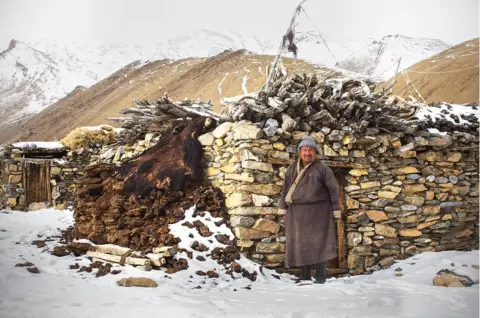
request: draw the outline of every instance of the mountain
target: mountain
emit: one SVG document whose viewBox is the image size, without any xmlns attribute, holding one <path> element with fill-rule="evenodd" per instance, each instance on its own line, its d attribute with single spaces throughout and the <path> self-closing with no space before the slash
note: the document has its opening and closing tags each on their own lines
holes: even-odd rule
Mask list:
<svg viewBox="0 0 480 318">
<path fill-rule="evenodd" d="M 393 94 L 406 98 L 411 95 L 416 99 L 429 103 L 442 101 L 456 104 L 479 103 L 479 37 L 459 44 L 412 65 L 397 76 L 395 85 L 393 87 Z M 378 88 L 383 88 L 394 82 L 392 78 Z"/>
<path fill-rule="evenodd" d="M 213 56 L 227 49 L 243 49 L 248 48 L 253 51 L 263 53 L 273 53 L 273 46 L 256 38 L 245 38 L 231 31 L 217 32 L 206 30 L 201 30 L 182 34 L 165 42 L 144 46 L 135 46 L 120 44 L 103 45 L 97 46 L 78 43 L 65 44 L 52 41 L 42 41 L 27 43 L 15 40 L 11 41 L 8 49 L 0 53 L 0 121 L 5 125 L 13 124 L 19 119 L 31 116 L 39 112 L 68 94 L 78 86 L 89 87 L 125 66 L 137 60 L 147 61 L 193 57 Z"/>
<path fill-rule="evenodd" d="M 139 87 L 135 81 L 143 81 L 143 78 L 129 78 L 130 74 L 138 68 L 158 73 L 142 75 L 152 83 L 157 83 L 156 91 L 162 93 L 167 82 L 174 87 L 173 79 L 181 79 L 178 83 L 183 83 L 182 73 L 195 66 L 217 69 L 217 65 L 211 65 L 203 58 L 214 56 L 226 50 L 246 50 L 262 54 L 276 54 L 276 47 L 269 42 L 253 37 L 244 37 L 232 31 L 217 32 L 206 30 L 200 30 L 195 32 L 185 33 L 163 42 L 140 46 L 121 44 L 114 44 L 97 46 L 78 43 L 65 44 L 52 41 L 41 41 L 28 43 L 12 40 L 7 50 L 0 53 L 0 119 L 2 132 L 14 132 L 9 127 L 22 119 L 22 124 L 29 118 L 68 95 L 67 100 L 84 88 L 88 88 L 128 65 L 129 69 L 124 79 L 108 80 L 109 85 L 124 85 L 119 90 L 127 90 L 131 87 L 136 87 L 135 91 L 130 92 L 122 98 L 115 111 L 128 106 L 132 98 L 140 99 L 152 95 L 152 86 L 145 81 L 144 87 Z M 329 49 L 317 33 L 305 32 L 297 35 L 299 65 L 304 60 L 331 67 L 334 72 L 339 70 L 352 76 L 363 77 L 377 74 L 376 71 L 394 57 L 403 56 L 405 61 L 417 61 L 429 52 L 437 50 L 441 41 L 408 38 L 400 36 L 387 37 L 370 45 L 369 57 L 362 57 L 360 50 L 348 64 L 346 57 L 361 44 L 353 42 L 342 44 L 325 37 Z M 210 98 L 218 107 L 220 96 L 230 96 L 254 89 L 259 89 L 265 80 L 267 69 L 273 59 L 272 55 L 259 58 L 261 63 L 251 60 L 238 65 L 226 61 L 215 76 L 208 80 L 196 78 L 200 83 L 195 84 L 189 83 L 186 88 L 176 87 L 174 91 L 180 93 L 177 98 Z M 163 66 L 162 70 L 153 70 L 149 61 L 160 61 Z M 347 72 L 335 66 L 337 60 L 344 61 L 336 64 L 351 70 Z M 226 82 L 238 83 L 230 91 L 227 87 Z M 376 61 L 374 66 L 368 64 L 367 61 Z M 196 74 L 204 74 L 203 70 L 196 70 Z M 204 81 L 211 86 L 203 86 Z M 160 81 L 157 76 L 164 76 Z M 171 64 L 172 68 L 166 67 Z"/>
<path fill-rule="evenodd" d="M 418 62 L 447 49 L 450 45 L 442 41 L 434 39 L 417 38 L 413 38 L 400 35 L 388 35 L 379 40 L 374 40 L 366 46 L 356 52 L 350 57 L 342 60 L 336 63 L 337 67 L 363 74 L 376 78 L 382 81 L 390 78 L 395 74 L 397 67 L 399 58 L 401 57 L 400 71 Z"/>
<path fill-rule="evenodd" d="M 49 54 L 38 50 L 24 43 L 12 40 L 9 45 L 8 49 L 0 53 L 0 121 L 5 125 L 10 124 L 26 116 L 40 112 L 45 106 L 55 102 L 60 98 L 72 91 L 76 86 L 81 85 L 90 86 L 94 81 L 78 71 L 73 67 L 60 61 Z"/>
<path fill-rule="evenodd" d="M 147 63 L 133 62 L 106 78 L 84 90 L 80 89 L 57 102 L 38 114 L 14 127 L 0 127 L 0 142 L 10 140 L 59 140 L 75 127 L 105 124 L 115 125 L 106 117 L 118 117 L 120 110 L 131 107 L 134 99 L 153 101 L 163 96 L 166 91 L 172 100 L 182 100 L 186 98 L 212 101 L 216 111 L 220 111 L 222 98 L 252 93 L 262 88 L 267 78 L 267 69 L 273 60 L 272 56 L 255 54 L 244 50 L 233 51 L 227 50 L 215 56 L 206 58 L 191 58 L 175 60 L 160 60 Z M 326 73 L 331 73 L 330 70 L 296 59 L 284 58 L 283 64 L 289 73 L 315 72 Z"/>
<path fill-rule="evenodd" d="M 52 56 L 56 59 L 75 68 L 96 82 L 136 60 L 149 61 L 168 59 L 174 60 L 193 57 L 207 57 L 216 55 L 227 49 L 237 50 L 245 49 L 262 54 L 270 54 L 274 53 L 274 47 L 267 41 L 262 41 L 254 37 L 244 37 L 232 31 L 227 30 L 222 32 L 201 29 L 201 30 L 183 33 L 164 42 L 153 43 L 141 46 L 118 43 L 97 46 L 83 43 L 62 43 L 44 40 L 28 44 L 33 47 Z"/>
</svg>

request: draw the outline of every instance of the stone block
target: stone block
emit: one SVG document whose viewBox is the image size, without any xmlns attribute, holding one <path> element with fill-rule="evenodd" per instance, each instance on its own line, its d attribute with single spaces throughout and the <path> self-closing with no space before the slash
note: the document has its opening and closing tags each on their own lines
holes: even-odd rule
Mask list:
<svg viewBox="0 0 480 318">
<path fill-rule="evenodd" d="M 379 235 L 382 235 L 386 237 L 390 237 L 394 238 L 397 237 L 397 231 L 395 228 L 381 224 L 375 224 L 375 233 Z"/>
<path fill-rule="evenodd" d="M 219 138 L 224 138 L 231 130 L 233 126 L 234 125 L 230 122 L 225 122 L 221 124 L 212 132 L 212 134 L 213 136 L 218 139 Z"/>
<path fill-rule="evenodd" d="M 357 176 L 357 177 L 359 176 L 368 175 L 368 170 L 366 169 L 350 169 L 348 173 L 353 176 Z"/>
<path fill-rule="evenodd" d="M 362 234 L 358 232 L 348 232 L 347 235 L 347 246 L 352 247 L 359 245 L 362 241 Z"/>
<path fill-rule="evenodd" d="M 397 174 L 402 175 L 411 174 L 415 174 L 419 172 L 419 170 L 415 167 L 403 167 L 398 169 L 397 170 Z"/>
<path fill-rule="evenodd" d="M 428 190 L 423 184 L 405 184 L 404 187 L 404 191 L 407 193 L 411 193 L 422 192 Z"/>
<path fill-rule="evenodd" d="M 364 211 L 370 219 L 371 220 L 375 222 L 383 221 L 388 219 L 388 217 L 383 211 L 375 210 L 368 210 Z"/>
<path fill-rule="evenodd" d="M 259 219 L 257 219 L 252 227 L 254 229 L 261 231 L 266 231 L 272 233 L 276 233 L 279 231 L 280 227 L 280 225 L 276 222 L 267 219 L 261 218 Z"/>
<path fill-rule="evenodd" d="M 198 137 L 198 141 L 200 142 L 202 146 L 212 146 L 214 142 L 214 138 L 215 139 L 212 133 L 207 133 Z"/>
<path fill-rule="evenodd" d="M 285 254 L 267 254 L 266 256 L 265 254 L 264 260 L 269 262 L 276 263 L 281 263 L 285 261 Z"/>
<path fill-rule="evenodd" d="M 251 227 L 254 223 L 255 222 L 254 218 L 250 217 L 238 216 L 232 216 L 230 219 L 230 223 L 232 227 L 242 226 L 243 227 Z"/>
<path fill-rule="evenodd" d="M 284 243 L 276 242 L 271 243 L 269 242 L 261 242 L 257 243 L 255 251 L 258 253 L 267 254 L 284 253 L 285 251 L 285 245 Z"/>
<path fill-rule="evenodd" d="M 261 239 L 265 238 L 270 237 L 271 233 L 270 232 L 255 230 L 256 229 L 246 228 L 243 227 L 237 226 L 234 231 L 237 238 L 242 240 L 246 240 Z"/>
<path fill-rule="evenodd" d="M 234 193 L 225 200 L 225 204 L 227 208 L 233 208 L 248 205 L 252 203 L 252 199 L 250 194 L 248 193 Z"/>
<path fill-rule="evenodd" d="M 254 140 L 262 138 L 264 136 L 264 132 L 261 129 L 254 125 L 250 123 L 242 122 L 237 123 L 239 124 L 234 124 L 234 127 L 232 127 L 233 133 L 233 139 L 236 140 L 247 140 L 249 139 Z"/>
<path fill-rule="evenodd" d="M 285 212 L 281 212 L 278 208 L 270 207 L 238 207 L 227 212 L 231 215 L 248 216 L 269 215 L 283 215 L 284 213 Z"/>
<path fill-rule="evenodd" d="M 380 198 L 391 199 L 395 199 L 399 193 L 397 192 L 385 191 L 381 190 L 379 191 L 378 192 L 378 197 Z"/>
<path fill-rule="evenodd" d="M 262 195 L 253 194 L 251 195 L 252 199 L 252 200 L 255 206 L 264 207 L 264 206 L 268 206 L 274 201 L 270 197 Z"/>
<path fill-rule="evenodd" d="M 436 205 L 427 205 L 423 207 L 423 214 L 429 215 L 438 214 L 440 213 L 441 207 L 442 206 Z"/>
<path fill-rule="evenodd" d="M 266 172 L 274 172 L 273 167 L 271 163 L 267 163 L 252 161 L 243 161 L 242 164 L 242 168 L 256 170 L 258 170 Z"/>
<path fill-rule="evenodd" d="M 405 237 L 420 237 L 422 234 L 423 233 L 416 229 L 400 229 L 399 234 L 400 236 Z"/>
<path fill-rule="evenodd" d="M 247 184 L 243 185 L 240 185 L 238 188 L 239 191 L 243 191 L 258 194 L 269 196 L 278 195 L 281 191 L 281 187 L 277 185 L 271 184 Z"/>
<path fill-rule="evenodd" d="M 379 181 L 367 181 L 369 182 L 364 182 L 360 183 L 361 190 L 362 189 L 366 189 L 376 187 L 380 187 L 381 185 Z"/>
</svg>

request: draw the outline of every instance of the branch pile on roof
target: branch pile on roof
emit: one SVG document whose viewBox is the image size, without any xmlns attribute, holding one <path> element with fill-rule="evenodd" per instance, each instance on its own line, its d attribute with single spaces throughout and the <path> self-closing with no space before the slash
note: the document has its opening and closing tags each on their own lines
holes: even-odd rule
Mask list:
<svg viewBox="0 0 480 318">
<path fill-rule="evenodd" d="M 122 123 L 121 127 L 126 129 L 120 133 L 118 139 L 121 144 L 134 143 L 138 140 L 143 138 L 147 133 L 160 133 L 169 131 L 176 126 L 172 121 L 174 119 L 179 119 L 201 117 L 211 117 L 218 120 L 223 116 L 216 114 L 211 110 L 212 105 L 210 103 L 194 102 L 190 100 L 185 100 L 174 104 L 165 93 L 164 97 L 156 101 L 152 104 L 145 100 L 141 101 L 134 100 L 134 106 L 130 108 L 122 110 L 120 114 L 130 116 L 118 117 L 109 117 L 108 120 Z"/>
<path fill-rule="evenodd" d="M 360 133 L 369 127 L 381 128 L 391 131 L 410 131 L 415 128 L 410 125 L 406 118 L 416 112 L 418 105 L 401 100 L 393 98 L 380 92 L 373 94 L 374 84 L 352 79 L 340 79 L 320 80 L 316 74 L 297 74 L 291 77 L 282 77 L 277 80 L 266 93 L 262 92 L 256 97 L 246 97 L 233 104 L 226 105 L 223 114 L 230 117 L 235 121 L 245 119 L 255 122 L 259 122 L 268 118 L 273 118 L 280 122 L 283 130 L 287 132 L 297 129 L 297 124 L 304 123 L 312 127 L 320 127 L 339 128 L 347 126 Z"/>
<path fill-rule="evenodd" d="M 408 101 L 396 96 L 374 91 L 375 83 L 348 78 L 330 79 L 325 80 L 312 73 L 310 74 L 297 74 L 289 77 L 283 76 L 277 79 L 266 92 L 261 92 L 253 96 L 244 96 L 238 100 L 232 99 L 224 103 L 224 108 L 221 114 L 213 112 L 211 104 L 187 100 L 180 102 L 172 102 L 167 95 L 151 104 L 146 101 L 135 101 L 134 107 L 123 110 L 122 114 L 131 116 L 118 118 L 108 118 L 114 121 L 120 121 L 125 129 L 119 138 L 121 144 L 131 143 L 143 138 L 147 132 L 159 133 L 169 131 L 176 126 L 172 121 L 203 116 L 212 118 L 220 122 L 248 120 L 263 126 L 268 119 L 275 119 L 279 123 L 280 133 L 287 133 L 296 130 L 317 130 L 323 127 L 338 129 L 348 127 L 357 133 L 364 133 L 367 128 L 376 128 L 382 131 L 412 133 L 418 130 L 435 127 L 441 131 L 460 131 L 478 135 L 478 114 L 455 111 L 452 105 L 442 103 L 436 107 L 426 105 L 416 101 Z M 423 116 L 417 116 L 422 109 L 427 111 Z M 432 109 L 436 116 L 427 115 Z M 475 112 L 477 108 L 468 108 Z M 466 106 L 454 105 L 466 108 Z"/>
</svg>

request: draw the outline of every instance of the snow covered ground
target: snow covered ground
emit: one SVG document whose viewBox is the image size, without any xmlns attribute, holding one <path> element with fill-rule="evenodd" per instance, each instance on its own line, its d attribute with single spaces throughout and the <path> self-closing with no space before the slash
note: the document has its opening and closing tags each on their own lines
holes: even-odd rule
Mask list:
<svg viewBox="0 0 480 318">
<path fill-rule="evenodd" d="M 466 288 L 433 287 L 432 279 L 440 269 L 449 269 L 468 276 L 476 282 L 479 278 L 478 266 L 479 262 L 479 251 L 425 253 L 394 264 L 390 269 L 379 271 L 371 275 L 336 279 L 329 279 L 325 285 L 296 286 L 285 273 L 278 280 L 272 276 L 272 271 L 264 270 L 265 275 L 259 274 L 257 281 L 253 282 L 245 278 L 226 281 L 229 277 L 221 274 L 217 279 L 204 278 L 194 274 L 202 266 L 212 266 L 213 262 L 202 265 L 189 260 L 190 269 L 169 276 L 160 271 L 145 272 L 130 266 L 120 267 L 122 273 L 96 278 L 93 274 L 69 269 L 72 264 L 89 265 L 88 258 L 71 256 L 57 257 L 47 252 L 59 243 L 55 241 L 47 242 L 43 249 L 31 244 L 33 240 L 45 239 L 59 234 L 59 229 L 66 229 L 73 221 L 73 211 L 49 210 L 32 212 L 0 211 L 0 317 L 140 317 L 148 315 L 175 317 L 285 317 L 293 318 L 314 317 L 479 317 L 479 284 Z M 129 276 L 153 278 L 158 284 L 157 288 L 118 287 L 116 281 Z M 23 267 L 15 267 L 15 263 L 31 262 L 40 270 L 39 274 L 30 273 Z M 188 232 L 173 225 L 172 232 L 182 236 Z M 248 260 L 242 259 L 241 264 L 245 267 L 255 267 Z"/>
</svg>

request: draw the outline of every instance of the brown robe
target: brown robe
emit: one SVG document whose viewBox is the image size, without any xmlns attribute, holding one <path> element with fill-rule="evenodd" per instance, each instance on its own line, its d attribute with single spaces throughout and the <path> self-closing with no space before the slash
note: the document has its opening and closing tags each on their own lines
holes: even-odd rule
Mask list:
<svg viewBox="0 0 480 318">
<path fill-rule="evenodd" d="M 285 219 L 286 239 L 286 257 L 285 264 L 287 268 L 319 263 L 336 257 L 336 235 L 333 214 L 333 210 L 339 210 L 339 203 L 337 181 L 331 169 L 325 164 L 318 160 L 306 168 L 308 169 L 300 180 L 292 196 L 292 204 L 286 205 L 285 197 L 290 187 L 297 177 L 296 162 L 287 169 L 278 208 L 287 210 Z"/>
</svg>

